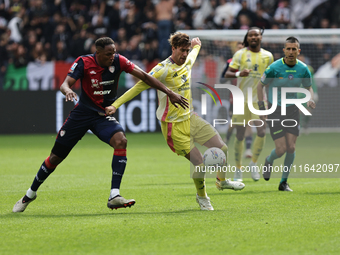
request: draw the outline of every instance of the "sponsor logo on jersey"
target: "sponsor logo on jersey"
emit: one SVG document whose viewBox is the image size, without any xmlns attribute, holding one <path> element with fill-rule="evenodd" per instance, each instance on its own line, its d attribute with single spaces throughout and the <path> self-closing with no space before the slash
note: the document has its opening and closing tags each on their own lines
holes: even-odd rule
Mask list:
<svg viewBox="0 0 340 255">
<path fill-rule="evenodd" d="M 254 71 L 258 71 L 258 69 L 259 65 L 255 64 L 254 67 Z"/>
<path fill-rule="evenodd" d="M 95 76 L 96 72 L 92 70 L 90 73 L 90 74 L 94 74 Z"/>
<path fill-rule="evenodd" d="M 109 69 L 109 70 L 112 74 L 115 70 L 115 67 L 114 66 L 110 66 Z"/>
<path fill-rule="evenodd" d="M 109 80 L 111 81 L 104 81 L 98 83 L 102 86 L 104 86 L 109 85 L 114 83 L 114 80 Z"/>
<path fill-rule="evenodd" d="M 111 90 L 106 90 L 102 91 L 94 91 L 94 93 L 92 94 L 97 95 L 105 95 L 110 94 Z"/>
<path fill-rule="evenodd" d="M 99 88 L 100 84 L 99 86 L 99 81 L 96 79 L 91 79 L 92 87 L 95 88 Z"/>
<path fill-rule="evenodd" d="M 173 78 L 178 77 L 177 71 L 173 76 Z"/>
<path fill-rule="evenodd" d="M 71 67 L 69 71 L 69 73 L 73 73 L 75 69 L 78 64 L 79 63 L 74 63 Z"/>
</svg>

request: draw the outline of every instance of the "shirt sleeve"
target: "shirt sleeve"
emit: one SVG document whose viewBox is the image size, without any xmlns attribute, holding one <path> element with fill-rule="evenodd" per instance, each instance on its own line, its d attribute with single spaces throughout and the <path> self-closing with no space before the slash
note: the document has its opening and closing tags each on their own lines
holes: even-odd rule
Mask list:
<svg viewBox="0 0 340 255">
<path fill-rule="evenodd" d="M 117 109 L 123 104 L 129 101 L 143 91 L 149 88 L 149 86 L 143 82 L 141 81 L 140 81 L 127 91 L 115 101 L 112 105 Z"/>
<path fill-rule="evenodd" d="M 308 87 L 312 86 L 312 76 L 310 71 L 308 67 L 306 67 L 306 69 L 304 77 L 302 83 L 305 88 L 310 88 Z"/>
<path fill-rule="evenodd" d="M 112 104 L 117 110 L 122 104 L 123 104 L 129 101 L 143 91 L 151 87 L 141 80 L 135 84 L 132 88 L 127 91 Z M 163 64 L 159 63 L 161 64 L 156 65 L 150 72 L 149 74 L 159 80 L 160 76 L 162 75 L 164 71 Z M 162 70 L 163 68 L 163 72 Z"/>
<path fill-rule="evenodd" d="M 202 46 L 196 45 L 195 45 L 192 50 L 189 54 L 187 60 L 187 66 L 188 64 L 189 68 L 191 68 L 195 62 L 201 47 Z"/>
<path fill-rule="evenodd" d="M 263 74 L 260 81 L 261 81 L 261 83 L 265 86 L 269 84 L 272 80 L 274 77 L 274 70 L 275 69 L 271 68 L 271 64 L 270 67 L 269 65 Z"/>
<path fill-rule="evenodd" d="M 77 80 L 83 77 L 84 75 L 84 63 L 82 58 L 80 57 L 78 57 L 73 63 L 68 72 L 68 76 L 69 76 Z"/>
<path fill-rule="evenodd" d="M 234 54 L 234 55 L 230 64 L 229 63 L 229 67 L 234 69 L 239 70 L 240 68 L 240 62 L 241 58 L 242 54 L 241 56 L 242 51 L 240 50 L 238 51 Z"/>
<path fill-rule="evenodd" d="M 135 66 L 134 64 L 125 57 L 121 55 L 119 55 L 119 61 L 122 72 L 123 71 L 127 73 L 131 73 Z"/>
</svg>

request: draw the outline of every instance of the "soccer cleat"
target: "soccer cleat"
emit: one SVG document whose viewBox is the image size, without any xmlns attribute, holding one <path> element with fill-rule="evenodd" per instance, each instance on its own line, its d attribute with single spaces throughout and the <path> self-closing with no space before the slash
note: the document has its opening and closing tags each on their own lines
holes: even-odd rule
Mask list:
<svg viewBox="0 0 340 255">
<path fill-rule="evenodd" d="M 263 178 L 267 181 L 269 181 L 271 174 L 272 164 L 267 160 L 269 156 L 268 156 L 265 161 L 262 171 Z"/>
<path fill-rule="evenodd" d="M 135 200 L 133 199 L 128 200 L 123 197 L 119 195 L 118 195 L 113 198 L 109 200 L 107 204 L 108 208 L 113 209 L 124 208 L 133 206 L 135 204 Z"/>
<path fill-rule="evenodd" d="M 236 168 L 236 170 L 234 174 L 234 181 L 242 182 L 243 181 L 242 178 L 242 173 L 240 169 Z"/>
<path fill-rule="evenodd" d="M 255 181 L 258 181 L 260 179 L 260 175 L 258 169 L 258 167 L 252 160 L 249 165 L 252 179 Z"/>
<path fill-rule="evenodd" d="M 196 195 L 196 201 L 199 205 L 202 211 L 203 210 L 214 210 L 214 209 L 211 204 L 210 199 L 208 196 L 204 197 L 197 196 L 199 195 L 197 193 Z"/>
<path fill-rule="evenodd" d="M 242 190 L 245 186 L 246 185 L 241 182 L 235 181 L 231 181 L 230 179 L 224 180 L 226 181 L 220 181 L 217 177 L 216 179 L 216 183 L 215 183 L 218 190 L 231 189 L 233 189 L 235 191 Z"/>
<path fill-rule="evenodd" d="M 252 153 L 251 149 L 246 149 L 245 152 L 244 157 L 247 158 L 252 158 Z"/>
<path fill-rule="evenodd" d="M 34 195 L 36 196 L 32 198 L 32 199 L 26 196 L 26 195 L 22 197 L 14 206 L 12 211 L 15 212 L 24 212 L 24 211 L 27 207 L 29 204 L 30 203 L 36 199 L 37 197 L 37 195 Z"/>
<path fill-rule="evenodd" d="M 291 192 L 293 191 L 289 186 L 289 184 L 285 181 L 281 183 L 280 182 L 279 189 L 278 187 L 279 191 L 287 191 Z"/>
</svg>

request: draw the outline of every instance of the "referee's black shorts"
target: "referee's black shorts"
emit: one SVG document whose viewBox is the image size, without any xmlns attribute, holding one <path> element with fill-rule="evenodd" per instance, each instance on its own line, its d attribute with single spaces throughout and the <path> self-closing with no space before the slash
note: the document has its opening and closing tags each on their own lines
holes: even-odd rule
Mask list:
<svg viewBox="0 0 340 255">
<path fill-rule="evenodd" d="M 291 105 L 293 106 L 288 106 L 286 109 L 286 115 L 281 115 L 281 106 L 277 106 L 277 108 L 272 114 L 268 115 L 267 125 L 269 125 L 271 135 L 273 140 L 275 140 L 279 138 L 284 137 L 286 133 L 290 133 L 294 135 L 299 136 L 300 125 L 299 122 L 300 116 L 298 107 L 295 105 Z M 271 107 L 271 103 L 268 107 L 270 109 Z"/>
</svg>

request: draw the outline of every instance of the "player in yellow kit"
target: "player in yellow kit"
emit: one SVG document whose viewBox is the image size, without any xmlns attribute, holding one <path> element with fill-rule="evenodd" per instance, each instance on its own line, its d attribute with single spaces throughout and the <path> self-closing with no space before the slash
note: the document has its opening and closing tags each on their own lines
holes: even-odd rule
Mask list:
<svg viewBox="0 0 340 255">
<path fill-rule="evenodd" d="M 265 141 L 265 134 L 266 126 L 259 123 L 259 116 L 252 113 L 249 109 L 247 104 L 248 100 L 248 87 L 252 88 L 253 107 L 258 110 L 257 99 L 257 85 L 266 68 L 273 62 L 273 54 L 261 48 L 262 35 L 263 31 L 257 27 L 251 27 L 245 36 L 243 44 L 244 44 L 244 48 L 235 53 L 227 71 L 225 75 L 226 78 L 237 78 L 237 85 L 243 92 L 245 100 L 244 115 L 238 115 L 234 114 L 232 120 L 232 125 L 235 125 L 237 130 L 234 148 L 235 150 L 235 159 L 237 171 L 235 173 L 234 180 L 238 181 L 242 181 L 242 172 L 244 169 L 242 166 L 242 159 L 244 143 L 245 131 L 249 121 L 253 120 L 254 126 L 257 126 L 257 135 L 253 143 L 253 151 L 252 159 L 249 166 L 253 180 L 257 181 L 260 179 L 260 175 L 258 171 L 257 162 L 259 155 L 263 148 Z"/>
<path fill-rule="evenodd" d="M 195 169 L 203 169 L 203 160 L 202 155 L 199 150 L 195 147 L 194 141 L 209 148 L 214 147 L 219 147 L 227 156 L 227 147 L 215 129 L 206 121 L 194 113 L 191 101 L 191 69 L 196 59 L 201 47 L 201 42 L 199 38 L 195 38 L 190 41 L 188 34 L 177 32 L 170 36 L 169 42 L 172 47 L 172 55 L 157 65 L 151 70 L 150 74 L 159 80 L 168 88 L 186 98 L 190 103 L 190 107 L 186 109 L 181 108 L 171 105 L 168 96 L 162 92 L 158 91 L 159 106 L 157 110 L 157 117 L 161 122 L 161 128 L 164 137 L 172 151 L 187 158 L 195 167 Z M 193 178 L 197 191 L 196 200 L 202 210 L 214 210 L 210 203 L 210 199 L 206 194 L 205 179 L 204 173 L 196 170 L 193 174 Z M 142 81 L 139 81 L 136 85 L 129 90 L 112 104 L 114 113 L 119 106 L 130 100 L 144 90 L 150 87 Z M 244 183 L 231 181 L 225 178 L 225 173 L 221 172 L 217 174 L 216 186 L 219 190 L 228 189 L 240 190 L 244 188 Z M 194 48 L 189 54 L 190 47 Z"/>
</svg>

